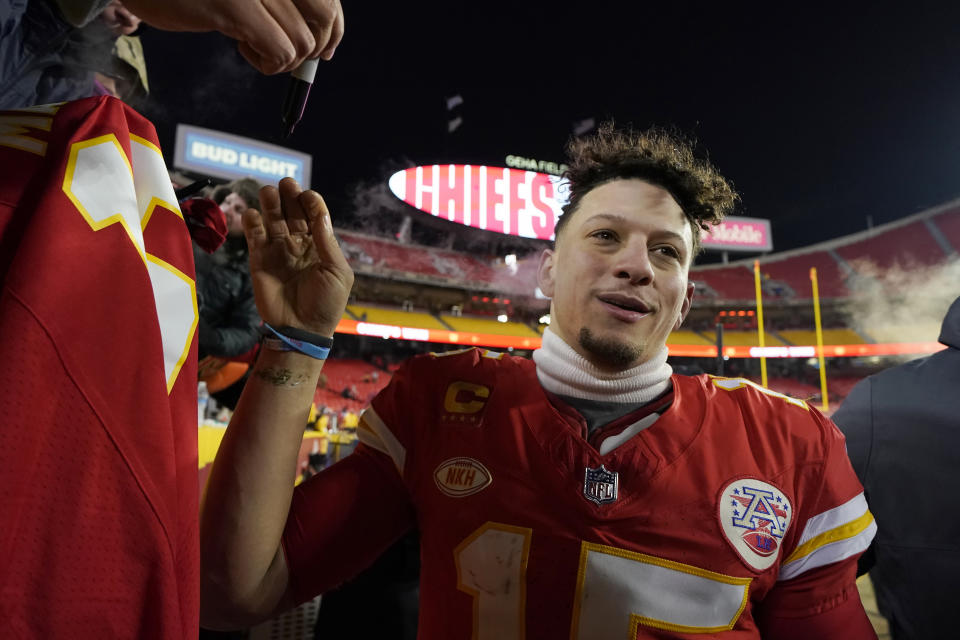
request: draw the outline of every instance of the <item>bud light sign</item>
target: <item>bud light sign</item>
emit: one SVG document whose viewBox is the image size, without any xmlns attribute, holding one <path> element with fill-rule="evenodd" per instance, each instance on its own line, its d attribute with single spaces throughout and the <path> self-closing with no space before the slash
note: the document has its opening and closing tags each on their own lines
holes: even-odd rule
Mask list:
<svg viewBox="0 0 960 640">
<path fill-rule="evenodd" d="M 301 185 L 310 186 L 311 156 L 301 152 L 256 140 L 218 131 L 178 123 L 173 166 L 201 174 L 230 180 L 245 177 L 251 177 L 267 184 L 275 184 L 284 177 L 294 177 Z"/>
</svg>

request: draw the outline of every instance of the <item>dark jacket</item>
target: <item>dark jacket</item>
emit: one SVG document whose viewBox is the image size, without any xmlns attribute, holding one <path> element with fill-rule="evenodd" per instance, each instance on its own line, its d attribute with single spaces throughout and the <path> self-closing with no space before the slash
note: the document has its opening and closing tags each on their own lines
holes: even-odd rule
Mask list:
<svg viewBox="0 0 960 640">
<path fill-rule="evenodd" d="M 249 271 L 248 254 L 242 238 L 230 238 L 213 254 L 206 253 L 194 244 L 197 297 L 200 318 L 199 323 L 199 357 L 213 356 L 225 358 L 232 358 L 245 354 L 255 346 L 259 337 L 258 330 L 260 319 L 256 309 Z"/>
<path fill-rule="evenodd" d="M 875 564 L 870 570 L 880 610 L 889 620 L 895 640 L 914 640 L 955 637 L 955 599 L 960 590 L 960 297 L 953 302 L 944 321 L 939 340 L 948 348 L 935 354 L 880 372 L 860 382 L 832 418 L 846 435 L 848 453 L 855 470 L 865 488 L 870 507 L 879 529 L 872 550 Z"/>
<path fill-rule="evenodd" d="M 120 64 L 114 59 L 113 49 L 116 38 L 105 25 L 94 20 L 80 27 L 70 24 L 51 0 L 0 0 L 0 109 L 14 109 L 40 104 L 69 101 L 103 93 L 96 85 L 93 74 L 95 70 L 113 75 L 112 70 Z M 73 0 L 72 4 L 95 17 L 107 2 L 103 0 Z"/>
</svg>

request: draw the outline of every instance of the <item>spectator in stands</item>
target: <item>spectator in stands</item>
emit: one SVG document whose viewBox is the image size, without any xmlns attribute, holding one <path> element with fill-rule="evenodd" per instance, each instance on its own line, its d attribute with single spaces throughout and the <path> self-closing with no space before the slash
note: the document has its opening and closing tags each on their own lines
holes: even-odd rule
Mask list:
<svg viewBox="0 0 960 640">
<path fill-rule="evenodd" d="M 323 470 L 328 465 L 329 441 L 329 433 L 326 426 L 328 421 L 323 414 L 319 414 L 316 420 L 309 422 L 307 426 L 308 430 L 319 432 L 319 437 L 313 437 L 312 449 L 305 464 L 300 478 L 304 481 Z"/>
<path fill-rule="evenodd" d="M 675 376 L 667 362 L 666 339 L 688 313 L 694 292 L 688 276 L 703 226 L 718 223 L 736 200 L 730 185 L 682 141 L 661 131 L 639 134 L 605 127 L 571 144 L 570 198 L 557 226 L 555 246 L 542 254 L 538 274 L 540 289 L 551 298 L 552 323 L 532 361 L 476 349 L 420 356 L 402 365 L 358 425 L 362 443 L 355 452 L 293 491 L 289 481 L 314 387 L 354 281 L 321 198 L 287 179 L 261 192 L 262 215 L 252 209 L 244 215 L 258 304 L 266 323 L 304 341 L 295 351 L 264 349 L 212 468 L 201 524 L 204 620 L 226 626 L 255 620 L 326 591 L 357 572 L 404 534 L 418 527 L 422 541 L 419 632 L 423 638 L 486 637 L 613 637 L 704 633 L 724 637 L 875 639 L 855 588 L 856 561 L 876 530 L 836 428 L 814 408 L 739 380 Z M 334 513 L 325 508 L 333 498 L 345 506 Z"/>
<path fill-rule="evenodd" d="M 846 436 L 848 454 L 870 500 L 879 528 L 877 537 L 861 562 L 861 572 L 869 571 L 881 613 L 888 619 L 894 640 L 915 640 L 955 637 L 955 608 L 960 576 L 960 409 L 960 298 L 955 299 L 945 317 L 939 339 L 947 348 L 934 354 L 869 376 L 855 386 L 833 417 Z"/>
<path fill-rule="evenodd" d="M 260 319 L 256 309 L 248 265 L 249 257 L 240 219 L 243 211 L 257 203 L 257 193 L 260 186 L 254 179 L 241 179 L 215 189 L 211 198 L 218 204 L 226 219 L 227 235 L 223 245 L 211 254 L 194 243 L 197 299 L 199 312 L 198 338 L 201 372 L 207 376 L 215 376 L 218 371 L 234 362 L 249 360 L 258 342 Z M 242 385 L 237 388 L 238 383 L 226 387 L 214 395 L 221 404 L 234 408 Z M 245 369 L 233 377 L 234 381 L 244 374 Z"/>
<path fill-rule="evenodd" d="M 355 384 L 343 388 L 341 392 L 341 396 L 346 399 L 351 400 L 358 400 L 360 399 L 358 390 Z"/>
<path fill-rule="evenodd" d="M 355 430 L 358 428 L 359 420 L 359 416 L 355 411 L 347 410 L 343 416 L 343 429 L 350 429 Z"/>
</svg>

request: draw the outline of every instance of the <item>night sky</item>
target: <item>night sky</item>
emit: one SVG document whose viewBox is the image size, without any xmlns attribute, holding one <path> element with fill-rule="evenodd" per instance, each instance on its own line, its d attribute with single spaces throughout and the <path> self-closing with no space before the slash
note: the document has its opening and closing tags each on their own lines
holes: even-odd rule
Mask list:
<svg viewBox="0 0 960 640">
<path fill-rule="evenodd" d="M 646 127 L 653 124 L 675 126 L 692 136 L 743 196 L 738 214 L 772 219 L 775 250 L 785 250 L 865 229 L 869 215 L 875 225 L 891 221 L 960 196 L 960 4 L 943 2 L 935 11 L 901 6 L 901 12 L 845 9 L 734 13 L 719 6 L 708 9 L 693 4 L 625 9 L 622 3 L 591 2 L 461 3 L 426 0 L 412 3 L 345 3 L 347 33 L 332 62 L 321 65 L 305 118 L 287 145 L 314 155 L 313 186 L 326 196 L 338 218 L 356 184 L 384 179 L 400 163 L 472 162 L 502 166 L 507 154 L 558 161 L 574 122 L 590 117 Z M 150 102 L 140 109 L 155 122 L 167 156 L 172 158 L 175 123 L 182 122 L 279 143 L 279 114 L 287 77 L 262 77 L 246 65 L 226 38 L 210 34 L 171 34 L 145 29 L 143 35 L 152 91 Z M 448 135 L 445 97 L 460 94 L 465 102 L 452 114 L 464 118 L 461 128 Z"/>
</svg>

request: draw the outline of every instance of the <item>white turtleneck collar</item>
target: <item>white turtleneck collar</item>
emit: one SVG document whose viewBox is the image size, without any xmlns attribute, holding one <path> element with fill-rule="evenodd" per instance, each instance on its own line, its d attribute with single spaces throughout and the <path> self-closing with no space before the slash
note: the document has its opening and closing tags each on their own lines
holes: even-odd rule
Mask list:
<svg viewBox="0 0 960 640">
<path fill-rule="evenodd" d="M 547 328 L 543 335 L 542 347 L 534 352 L 532 357 L 536 365 L 538 378 L 542 386 L 551 393 L 585 399 L 608 402 L 645 404 L 657 398 L 669 389 L 672 369 L 667 362 L 668 349 L 664 346 L 661 351 L 645 362 L 628 370 L 610 373 L 599 369 L 578 353 L 557 334 Z"/>
</svg>

